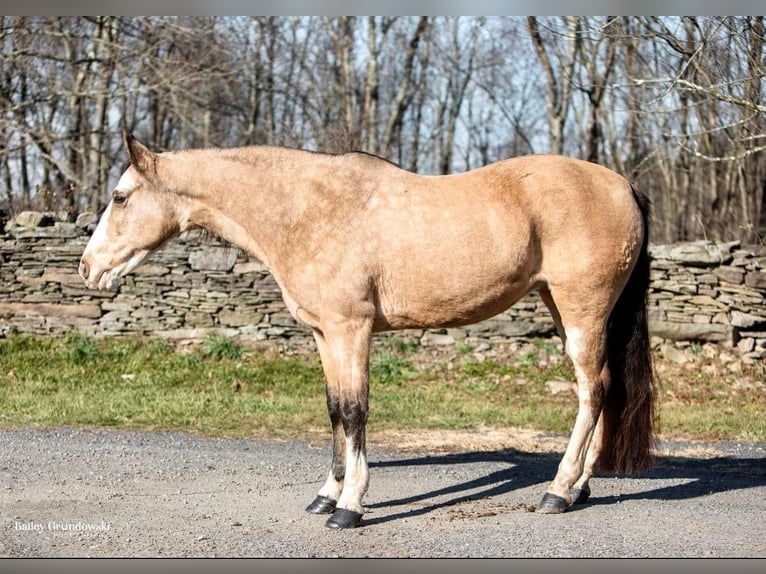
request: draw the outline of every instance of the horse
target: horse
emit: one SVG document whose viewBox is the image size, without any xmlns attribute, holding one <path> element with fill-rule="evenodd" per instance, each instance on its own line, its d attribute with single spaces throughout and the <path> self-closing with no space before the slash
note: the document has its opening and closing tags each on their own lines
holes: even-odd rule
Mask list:
<svg viewBox="0 0 766 574">
<path fill-rule="evenodd" d="M 631 474 L 652 466 L 654 440 L 656 387 L 647 324 L 649 200 L 622 176 L 604 166 L 558 155 L 532 155 L 510 158 L 455 175 L 420 175 L 366 152 L 332 154 L 270 146 L 152 152 L 128 133 L 122 135 L 130 161 L 81 257 L 78 271 L 89 288 L 114 289 L 122 278 L 170 239 L 189 229 L 204 229 L 259 259 L 269 268 L 293 317 L 310 327 L 322 362 L 332 437 L 332 458 L 327 478 L 306 511 L 328 515 L 326 527 L 351 529 L 361 524 L 369 481 L 366 443 L 371 339 L 374 333 L 403 329 L 456 327 L 482 321 L 505 310 L 535 289 L 549 309 L 576 375 L 578 411 L 564 455 L 536 510 L 542 513 L 560 513 L 590 497 L 589 481 L 595 470 Z"/>
</svg>

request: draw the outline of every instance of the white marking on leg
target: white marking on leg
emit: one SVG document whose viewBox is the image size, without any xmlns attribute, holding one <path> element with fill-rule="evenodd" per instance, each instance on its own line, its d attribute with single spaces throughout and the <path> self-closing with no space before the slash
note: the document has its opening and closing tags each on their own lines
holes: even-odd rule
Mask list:
<svg viewBox="0 0 766 574">
<path fill-rule="evenodd" d="M 603 414 L 598 419 L 590 441 L 590 444 L 586 456 L 582 474 L 575 484 L 575 488 L 583 489 L 588 487 L 588 483 L 593 474 L 600 455 L 603 425 Z"/>
<path fill-rule="evenodd" d="M 331 468 L 326 481 L 320 490 L 318 491 L 318 495 L 326 497 L 336 501 L 340 498 L 343 488 L 344 482 L 335 480 L 334 473 Z"/>
<path fill-rule="evenodd" d="M 366 454 L 363 449 L 358 450 L 351 436 L 346 438 L 346 473 L 342 493 L 338 501 L 338 507 L 354 511 L 359 513 L 363 513 L 362 499 L 367 490 L 369 481 L 369 472 Z"/>
<path fill-rule="evenodd" d="M 580 359 L 585 351 L 584 346 L 584 337 L 582 331 L 575 327 L 571 327 L 566 330 L 567 334 L 566 351 L 572 361 L 578 383 L 578 398 L 582 403 L 584 390 L 587 394 L 587 385 L 583 385 L 583 382 L 586 381 L 586 376 L 582 370 L 580 364 Z"/>
<path fill-rule="evenodd" d="M 566 348 L 567 352 L 575 365 L 583 350 L 583 333 L 579 328 L 573 327 L 566 328 L 566 339 L 567 337 Z"/>
<path fill-rule="evenodd" d="M 567 491 L 581 475 L 587 450 L 589 446 L 595 424 L 590 407 L 590 400 L 587 400 L 585 405 L 580 400 L 576 422 L 565 453 L 559 466 L 559 471 L 554 482 L 562 491 Z M 562 497 L 561 492 L 555 493 Z"/>
<path fill-rule="evenodd" d="M 341 494 L 343 486 L 343 476 L 338 478 L 340 465 L 345 467 L 345 463 L 340 461 L 345 453 L 345 440 L 341 446 L 339 434 L 343 433 L 342 426 L 337 417 L 339 417 L 338 406 L 339 402 L 337 398 L 338 390 L 334 388 L 337 384 L 336 364 L 323 334 L 318 328 L 313 328 L 313 334 L 321 359 L 326 379 L 327 406 L 331 421 L 333 437 L 332 441 L 333 455 L 327 479 L 318 492 L 318 496 L 322 496 L 337 501 Z M 283 297 L 288 307 L 293 309 L 299 311 L 297 303 L 283 289 Z"/>
</svg>

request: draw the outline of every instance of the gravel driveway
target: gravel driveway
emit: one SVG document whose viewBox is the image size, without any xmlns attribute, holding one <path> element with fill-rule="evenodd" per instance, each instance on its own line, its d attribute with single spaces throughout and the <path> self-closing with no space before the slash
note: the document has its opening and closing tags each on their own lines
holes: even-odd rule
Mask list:
<svg viewBox="0 0 766 574">
<path fill-rule="evenodd" d="M 138 433 L 62 429 L 13 431 L 0 430 L 0 556 L 244 556 L 251 557 L 320 556 L 435 557 L 642 556 L 766 556 L 766 446 L 741 443 L 702 445 L 664 443 L 657 467 L 640 478 L 598 477 L 592 481 L 593 495 L 588 504 L 562 515 L 542 515 L 531 512 L 554 473 L 561 454 L 509 448 L 480 452 L 401 451 L 390 445 L 370 445 L 371 481 L 363 527 L 350 531 L 332 531 L 323 526 L 325 517 L 306 514 L 303 510 L 323 481 L 330 455 L 328 445 L 294 441 L 213 439 L 178 433 Z"/>
</svg>

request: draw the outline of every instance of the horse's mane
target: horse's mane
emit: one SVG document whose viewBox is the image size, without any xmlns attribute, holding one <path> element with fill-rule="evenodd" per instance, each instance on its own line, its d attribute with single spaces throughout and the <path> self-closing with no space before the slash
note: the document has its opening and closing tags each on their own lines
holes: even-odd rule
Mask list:
<svg viewBox="0 0 766 574">
<path fill-rule="evenodd" d="M 383 157 L 376 154 L 365 151 L 359 150 L 355 150 L 339 155 L 348 156 L 353 156 L 355 155 L 381 161 L 391 165 L 395 167 L 400 168 L 401 166 L 393 161 Z"/>
</svg>

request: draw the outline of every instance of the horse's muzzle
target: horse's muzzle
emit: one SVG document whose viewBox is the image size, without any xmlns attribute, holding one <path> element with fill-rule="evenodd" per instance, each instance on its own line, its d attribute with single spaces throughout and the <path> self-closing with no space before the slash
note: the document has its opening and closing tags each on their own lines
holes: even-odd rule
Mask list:
<svg viewBox="0 0 766 574">
<path fill-rule="evenodd" d="M 88 278 L 90 269 L 88 264 L 83 257 L 80 262 L 78 270 L 81 277 L 88 283 Z"/>
<path fill-rule="evenodd" d="M 101 285 L 102 281 L 101 281 L 105 274 L 104 272 L 98 273 L 97 276 L 91 279 L 92 265 L 88 262 L 86 257 L 82 257 L 81 261 L 80 261 L 78 270 L 79 274 L 84 281 L 87 287 L 91 289 L 97 289 L 102 290 L 108 288 L 106 285 Z"/>
</svg>

